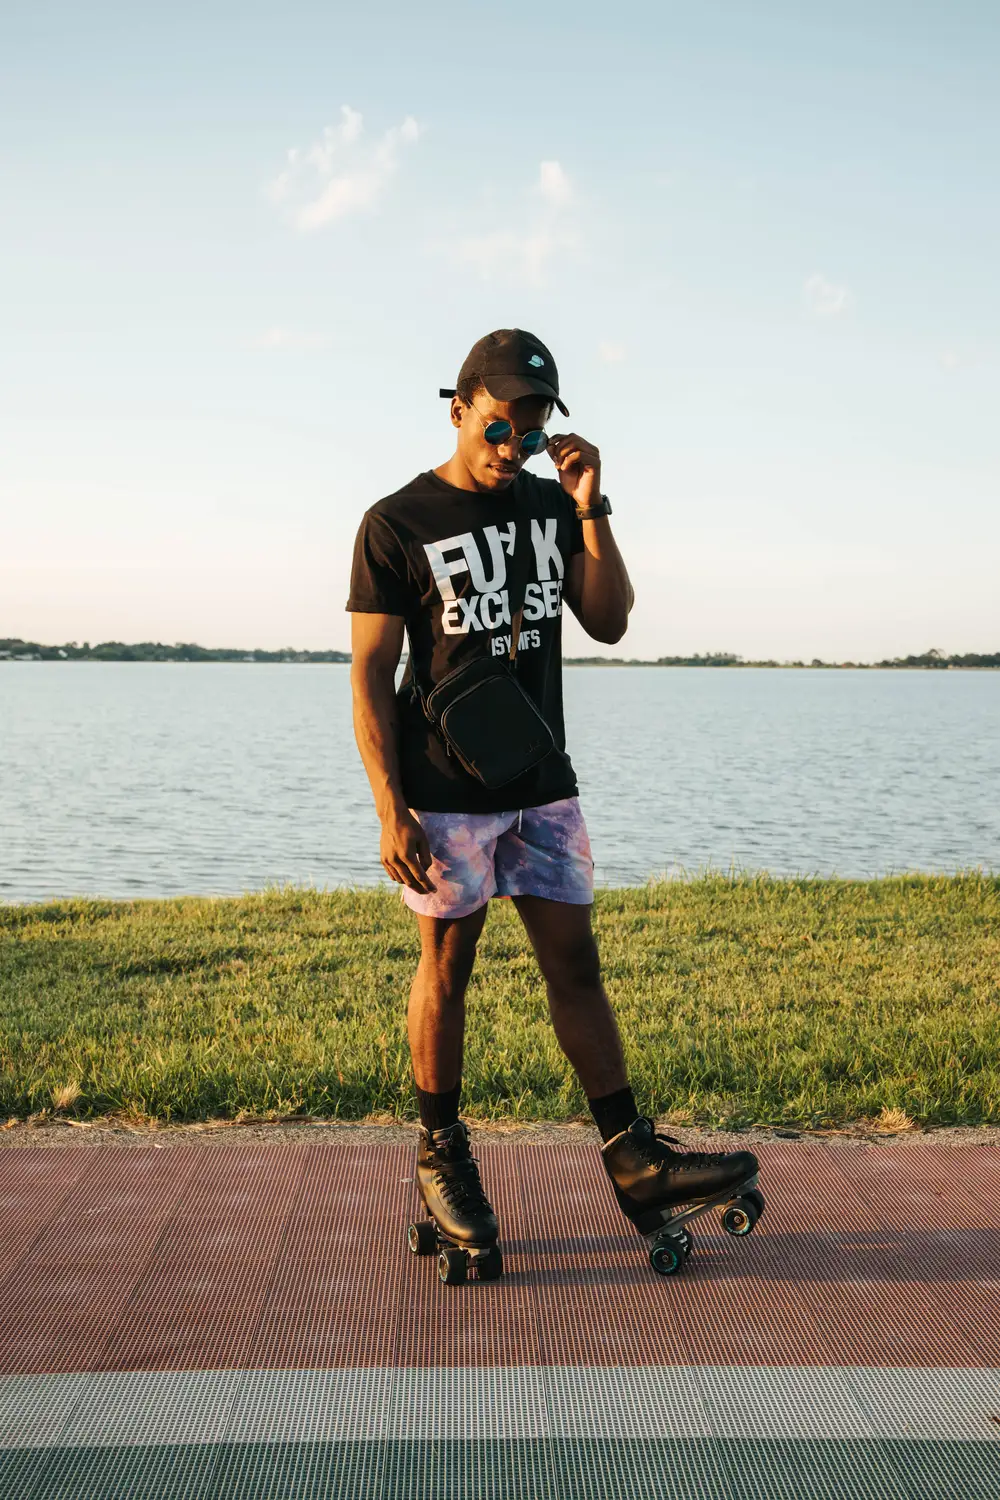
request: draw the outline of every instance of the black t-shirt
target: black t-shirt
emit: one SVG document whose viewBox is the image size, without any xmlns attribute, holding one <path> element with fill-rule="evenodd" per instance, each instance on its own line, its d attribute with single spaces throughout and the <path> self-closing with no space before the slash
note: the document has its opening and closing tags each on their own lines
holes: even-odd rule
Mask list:
<svg viewBox="0 0 1000 1500">
<path fill-rule="evenodd" d="M 491 812 L 532 807 L 577 794 L 576 779 L 565 748 L 561 671 L 562 590 L 570 555 L 583 549 L 582 528 L 571 501 L 556 480 L 541 480 L 523 470 L 507 491 L 491 494 L 457 489 L 429 470 L 367 510 L 356 537 L 348 611 L 396 615 L 404 619 L 409 643 L 409 663 L 398 693 L 402 787 L 409 807 L 426 811 Z M 484 656 L 507 656 L 511 629 L 506 584 L 517 525 L 529 524 L 531 540 L 518 660 L 518 679 L 551 728 L 557 747 L 527 774 L 493 792 L 464 770 L 425 716 L 411 682 L 414 673 L 425 694 L 452 669 Z"/>
</svg>

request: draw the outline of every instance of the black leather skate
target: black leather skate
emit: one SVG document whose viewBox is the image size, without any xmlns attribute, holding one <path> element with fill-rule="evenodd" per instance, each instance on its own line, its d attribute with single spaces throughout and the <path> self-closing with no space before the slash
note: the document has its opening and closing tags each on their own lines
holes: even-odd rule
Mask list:
<svg viewBox="0 0 1000 1500">
<path fill-rule="evenodd" d="M 752 1230 L 764 1210 L 764 1198 L 757 1188 L 758 1160 L 752 1152 L 702 1153 L 675 1149 L 681 1142 L 656 1133 L 652 1120 L 641 1116 L 629 1128 L 605 1144 L 601 1154 L 621 1209 L 648 1241 L 650 1265 L 662 1276 L 680 1271 L 691 1252 L 692 1238 L 685 1224 L 710 1208 L 723 1203 L 722 1224 L 727 1233 L 741 1237 Z"/>
<path fill-rule="evenodd" d="M 438 1274 L 445 1284 L 463 1283 L 471 1272 L 478 1280 L 495 1280 L 502 1274 L 502 1256 L 497 1241 L 499 1224 L 484 1192 L 475 1159 L 471 1154 L 468 1129 L 462 1121 L 432 1133 L 421 1127 L 417 1153 L 416 1181 L 428 1218 L 408 1225 L 408 1243 L 413 1254 L 428 1255 L 438 1251 Z"/>
</svg>

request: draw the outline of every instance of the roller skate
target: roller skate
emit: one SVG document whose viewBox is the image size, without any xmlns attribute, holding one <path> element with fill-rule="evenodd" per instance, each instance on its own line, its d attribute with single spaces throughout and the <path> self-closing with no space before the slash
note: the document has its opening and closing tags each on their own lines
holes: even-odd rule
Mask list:
<svg viewBox="0 0 1000 1500">
<path fill-rule="evenodd" d="M 652 1119 L 641 1117 L 603 1146 L 602 1156 L 620 1208 L 647 1241 L 650 1265 L 660 1275 L 674 1275 L 682 1269 L 692 1250 L 692 1238 L 687 1224 L 713 1206 L 724 1205 L 720 1222 L 729 1235 L 742 1236 L 751 1232 L 764 1210 L 764 1199 L 758 1188 L 758 1161 L 754 1154 L 745 1150 L 717 1155 L 672 1149 L 682 1143 L 656 1133 Z"/>
<path fill-rule="evenodd" d="M 475 1158 L 471 1154 L 468 1129 L 461 1120 L 448 1128 L 431 1132 L 421 1127 L 417 1155 L 417 1185 L 428 1218 L 409 1224 L 407 1237 L 410 1250 L 418 1256 L 436 1253 L 440 1280 L 449 1285 L 464 1283 L 471 1276 L 482 1281 L 498 1279 L 502 1273 L 502 1255 L 497 1242 L 498 1222 L 483 1190 Z"/>
</svg>

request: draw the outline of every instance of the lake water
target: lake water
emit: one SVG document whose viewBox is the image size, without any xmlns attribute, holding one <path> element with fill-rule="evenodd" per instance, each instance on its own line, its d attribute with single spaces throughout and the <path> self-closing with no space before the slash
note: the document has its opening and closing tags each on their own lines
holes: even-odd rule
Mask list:
<svg viewBox="0 0 1000 1500">
<path fill-rule="evenodd" d="M 1000 673 L 622 668 L 566 668 L 567 741 L 579 775 L 600 884 L 629 884 L 709 867 L 865 877 L 905 870 L 1000 869 Z M 14 663 L 0 665 L 0 900 L 17 903 L 79 894 L 122 898 L 184 893 L 231 894 L 284 882 L 322 886 L 379 881 L 378 826 L 352 734 L 348 667 L 330 665 Z"/>
</svg>

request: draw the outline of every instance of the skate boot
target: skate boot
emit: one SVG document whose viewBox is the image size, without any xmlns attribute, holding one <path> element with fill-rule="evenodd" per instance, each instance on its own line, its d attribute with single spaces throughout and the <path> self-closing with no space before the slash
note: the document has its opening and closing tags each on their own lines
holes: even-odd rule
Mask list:
<svg viewBox="0 0 1000 1500">
<path fill-rule="evenodd" d="M 641 1116 L 629 1128 L 605 1144 L 601 1153 L 620 1208 L 647 1240 L 651 1267 L 661 1275 L 672 1275 L 681 1269 L 690 1254 L 693 1242 L 686 1223 L 715 1205 L 724 1205 L 721 1224 L 728 1234 L 740 1236 L 750 1233 L 764 1210 L 764 1198 L 757 1188 L 758 1162 L 753 1152 L 705 1153 L 674 1149 L 681 1144 L 673 1138 L 656 1134 L 652 1120 Z"/>
<path fill-rule="evenodd" d="M 502 1255 L 497 1243 L 498 1223 L 484 1192 L 475 1159 L 471 1154 L 468 1129 L 462 1121 L 432 1133 L 421 1127 L 417 1155 L 417 1187 L 429 1218 L 409 1225 L 408 1246 L 417 1256 L 438 1252 L 438 1275 L 448 1285 L 466 1281 L 470 1273 L 480 1280 L 496 1280 L 502 1273 Z"/>
</svg>

